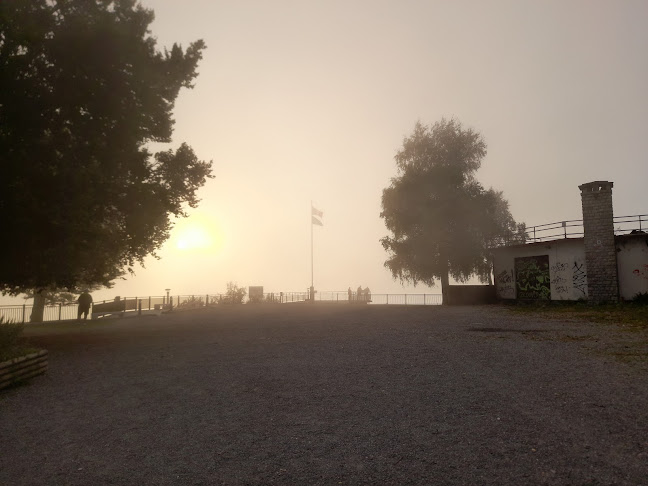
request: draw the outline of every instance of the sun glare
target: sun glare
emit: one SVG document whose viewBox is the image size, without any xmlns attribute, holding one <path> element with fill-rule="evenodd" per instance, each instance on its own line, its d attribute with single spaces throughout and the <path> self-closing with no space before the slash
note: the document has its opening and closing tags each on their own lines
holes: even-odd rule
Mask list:
<svg viewBox="0 0 648 486">
<path fill-rule="evenodd" d="M 175 245 L 178 250 L 187 251 L 210 251 L 217 250 L 220 245 L 219 233 L 214 223 L 206 217 L 198 215 L 193 215 L 189 218 L 181 221 L 177 223 L 174 229 L 175 236 Z"/>
<path fill-rule="evenodd" d="M 212 241 L 210 237 L 204 229 L 204 228 L 195 227 L 187 230 L 179 237 L 177 244 L 177 248 L 183 250 L 202 248 L 207 248 L 212 245 Z"/>
</svg>

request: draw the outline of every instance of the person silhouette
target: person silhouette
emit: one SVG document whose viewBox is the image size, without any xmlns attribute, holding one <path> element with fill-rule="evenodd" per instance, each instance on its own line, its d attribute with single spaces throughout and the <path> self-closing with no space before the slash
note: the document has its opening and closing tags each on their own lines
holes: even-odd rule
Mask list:
<svg viewBox="0 0 648 486">
<path fill-rule="evenodd" d="M 351 287 L 349 287 L 348 290 L 348 301 L 351 302 L 353 298 L 353 293 L 351 289 Z"/>
<path fill-rule="evenodd" d="M 87 316 L 89 312 L 91 305 L 93 301 L 92 296 L 88 292 L 88 290 L 84 290 L 81 294 L 77 300 L 78 304 L 78 316 L 77 320 L 81 320 L 81 315 L 84 314 L 84 320 L 87 320 Z"/>
<path fill-rule="evenodd" d="M 363 290 L 361 286 L 358 286 L 357 291 L 357 297 L 356 297 L 358 301 L 362 301 L 363 299 Z"/>
</svg>

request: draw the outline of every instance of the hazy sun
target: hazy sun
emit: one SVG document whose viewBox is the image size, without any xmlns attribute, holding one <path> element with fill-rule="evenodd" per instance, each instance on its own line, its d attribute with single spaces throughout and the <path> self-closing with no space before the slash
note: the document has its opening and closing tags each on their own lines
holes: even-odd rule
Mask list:
<svg viewBox="0 0 648 486">
<path fill-rule="evenodd" d="M 202 248 L 207 248 L 212 246 L 212 240 L 207 232 L 204 228 L 196 227 L 192 228 L 187 228 L 183 233 L 178 239 L 177 244 L 177 248 L 183 250 Z"/>
<path fill-rule="evenodd" d="M 217 250 L 220 245 L 220 235 L 215 223 L 206 216 L 199 214 L 193 214 L 188 219 L 178 221 L 174 228 L 173 232 L 175 236 L 175 245 L 178 250 L 188 251 L 207 250 Z"/>
</svg>

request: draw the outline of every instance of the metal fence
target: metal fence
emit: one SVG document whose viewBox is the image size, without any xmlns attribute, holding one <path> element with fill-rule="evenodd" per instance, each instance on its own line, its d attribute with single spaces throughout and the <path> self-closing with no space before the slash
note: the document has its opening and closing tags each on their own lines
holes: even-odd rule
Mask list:
<svg viewBox="0 0 648 486">
<path fill-rule="evenodd" d="M 526 229 L 526 242 L 539 242 L 558 239 L 573 238 L 580 238 L 584 236 L 583 219 L 577 220 L 569 220 L 528 227 Z M 619 235 L 629 234 L 634 231 L 637 232 L 648 231 L 648 214 L 624 216 L 616 216 L 613 218 L 614 234 Z"/>
<path fill-rule="evenodd" d="M 348 291 L 324 291 L 315 293 L 315 301 L 363 303 L 378 305 L 441 305 L 442 301 L 441 294 L 383 294 L 376 294 L 372 293 L 367 296 L 363 295 L 359 297 L 352 291 L 350 296 Z"/>
<path fill-rule="evenodd" d="M 56 321 L 73 319 L 77 319 L 78 305 L 75 303 L 62 303 L 60 304 L 46 305 L 44 309 L 43 321 Z M 0 306 L 0 317 L 4 318 L 5 322 L 9 321 L 14 322 L 29 322 L 33 306 L 25 304 L 23 305 L 6 305 Z"/>
<path fill-rule="evenodd" d="M 231 303 L 227 294 L 218 294 L 161 296 L 129 297 L 94 302 L 91 311 L 97 317 L 116 315 L 134 314 L 139 312 L 160 311 L 167 309 L 182 310 L 209 306 L 226 305 Z M 316 291 L 314 301 L 319 302 L 383 305 L 439 305 L 443 302 L 440 294 L 371 294 L 366 298 L 363 294 L 359 299 L 353 292 L 350 300 L 348 291 Z M 78 307 L 77 303 L 62 303 L 44 306 L 43 322 L 47 322 L 77 319 Z M 0 316 L 6 321 L 26 323 L 30 321 L 33 305 L 0 305 Z M 263 299 L 257 302 L 283 304 L 305 302 L 309 300 L 309 292 L 281 292 L 277 293 L 263 293 Z M 242 303 L 251 303 L 248 298 L 244 298 Z"/>
</svg>

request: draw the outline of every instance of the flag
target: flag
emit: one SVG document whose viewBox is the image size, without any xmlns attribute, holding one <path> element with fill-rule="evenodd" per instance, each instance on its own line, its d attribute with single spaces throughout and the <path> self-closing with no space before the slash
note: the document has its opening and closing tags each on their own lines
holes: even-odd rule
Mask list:
<svg viewBox="0 0 648 486">
<path fill-rule="evenodd" d="M 312 224 L 316 225 L 323 226 L 321 219 L 323 216 L 323 212 L 317 209 L 311 204 Z"/>
</svg>

